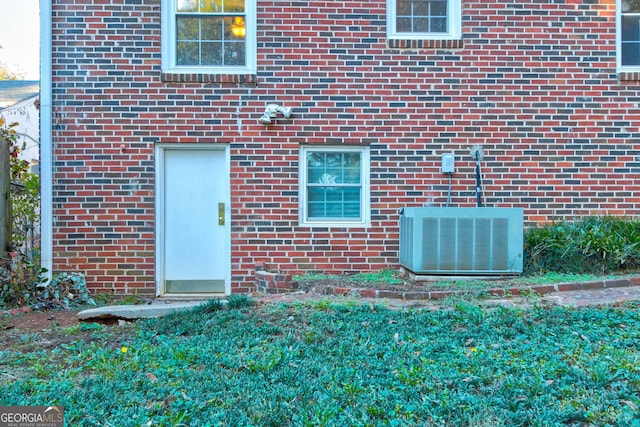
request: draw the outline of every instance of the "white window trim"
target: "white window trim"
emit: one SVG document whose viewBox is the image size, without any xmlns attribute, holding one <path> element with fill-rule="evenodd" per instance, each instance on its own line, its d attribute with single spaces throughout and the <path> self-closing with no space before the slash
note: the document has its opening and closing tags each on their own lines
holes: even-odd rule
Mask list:
<svg viewBox="0 0 640 427">
<path fill-rule="evenodd" d="M 311 227 L 332 227 L 336 228 L 361 227 L 371 226 L 370 180 L 370 151 L 369 147 L 363 146 L 302 146 L 300 151 L 299 170 L 299 225 Z M 361 217 L 350 220 L 346 220 L 342 218 L 338 220 L 326 220 L 328 219 L 317 220 L 309 219 L 307 209 L 307 171 L 306 156 L 309 151 L 314 152 L 357 152 L 361 154 L 361 183 L 362 187 L 361 196 Z"/>
<path fill-rule="evenodd" d="M 636 66 L 622 66 L 622 39 L 621 35 L 622 31 L 622 0 L 616 0 L 616 67 L 618 72 L 640 72 L 640 65 Z"/>
<path fill-rule="evenodd" d="M 462 30 L 461 19 L 462 9 L 461 0 L 449 0 L 447 13 L 449 30 L 447 33 L 428 33 L 406 32 L 396 32 L 396 0 L 387 0 L 387 39 L 414 40 L 457 40 L 461 38 Z"/>
<path fill-rule="evenodd" d="M 256 32 L 256 0 L 245 0 L 246 49 L 246 66 L 224 66 L 218 67 L 196 66 L 177 66 L 175 45 L 176 33 L 175 17 L 176 13 L 176 0 L 163 0 L 161 10 L 161 41 L 162 69 L 163 73 L 190 74 L 256 74 L 256 68 L 257 37 Z"/>
</svg>

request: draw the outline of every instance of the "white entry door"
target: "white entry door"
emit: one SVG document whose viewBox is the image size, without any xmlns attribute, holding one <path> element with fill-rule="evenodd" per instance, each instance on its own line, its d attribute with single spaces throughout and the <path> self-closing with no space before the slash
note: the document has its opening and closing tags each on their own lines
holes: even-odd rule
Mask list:
<svg viewBox="0 0 640 427">
<path fill-rule="evenodd" d="M 229 160 L 227 148 L 212 147 L 167 145 L 159 146 L 156 158 L 159 182 L 157 204 L 158 227 L 157 232 L 157 259 L 158 294 L 176 295 L 181 294 L 230 294 L 230 213 Z"/>
</svg>

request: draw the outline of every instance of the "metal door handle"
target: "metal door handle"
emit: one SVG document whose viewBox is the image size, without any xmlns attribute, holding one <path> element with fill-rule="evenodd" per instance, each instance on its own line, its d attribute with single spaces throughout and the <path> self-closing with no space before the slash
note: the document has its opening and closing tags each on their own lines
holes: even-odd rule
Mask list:
<svg viewBox="0 0 640 427">
<path fill-rule="evenodd" d="M 225 203 L 218 203 L 218 225 L 222 225 L 221 226 L 225 225 Z"/>
</svg>

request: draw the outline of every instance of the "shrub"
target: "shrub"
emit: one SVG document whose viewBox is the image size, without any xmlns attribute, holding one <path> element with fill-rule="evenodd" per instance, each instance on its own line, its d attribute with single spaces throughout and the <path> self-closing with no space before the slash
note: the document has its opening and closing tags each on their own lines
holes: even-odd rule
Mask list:
<svg viewBox="0 0 640 427">
<path fill-rule="evenodd" d="M 16 255 L 9 260 L 3 260 L 0 264 L 0 307 L 31 306 L 36 309 L 55 308 L 62 308 L 67 309 L 71 307 L 86 304 L 96 305 L 89 293 L 84 275 L 77 272 L 69 273 L 63 272 L 55 276 L 51 281 L 47 281 L 43 271 L 38 266 L 31 263 L 22 255 L 12 253 Z"/>
<path fill-rule="evenodd" d="M 94 300 L 90 297 L 84 274 L 77 272 L 68 273 L 62 272 L 56 276 L 47 284 L 38 286 L 38 292 L 36 297 L 39 301 L 39 305 L 44 307 L 55 306 L 67 308 L 84 304 L 88 304 L 95 305 Z"/>
<path fill-rule="evenodd" d="M 38 262 L 34 263 L 29 261 L 27 257 L 21 254 L 14 252 L 10 254 L 10 258 L 0 260 L 0 307 L 14 307 L 26 305 L 36 301 L 37 287 L 42 283 L 43 279 Z"/>
<path fill-rule="evenodd" d="M 12 182 L 21 184 L 21 191 L 11 191 L 12 219 L 12 247 L 33 257 L 33 252 L 37 244 L 35 235 L 39 227 L 39 217 L 40 201 L 39 197 L 40 189 L 40 181 L 39 176 L 28 172 L 28 164 L 25 160 L 12 159 Z"/>
<path fill-rule="evenodd" d="M 524 237 L 524 274 L 536 274 L 550 272 L 603 274 L 608 272 L 630 270 L 640 267 L 640 220 L 632 220 L 624 218 L 607 216 L 582 218 L 575 221 L 560 221 L 527 230 Z"/>
<path fill-rule="evenodd" d="M 10 245 L 12 250 L 28 252 L 31 258 L 34 247 L 35 233 L 39 220 L 39 197 L 40 183 L 39 176 L 29 172 L 30 163 L 18 156 L 23 147 L 19 146 L 16 129 L 18 122 L 6 123 L 0 116 L 0 145 L 5 149 L 9 149 L 9 170 L 1 171 L 11 183 L 10 201 L 11 207 L 11 227 L 12 233 Z M 5 143 L 8 147 L 4 148 Z"/>
<path fill-rule="evenodd" d="M 18 143 L 16 128 L 19 123 L 6 123 L 0 116 L 0 144 L 4 149 L 8 149 L 10 154 L 8 170 L 2 170 L 5 179 L 11 182 L 10 201 L 11 209 L 11 242 L 2 242 L 2 252 L 8 248 L 13 251 L 6 258 L 0 259 L 0 307 L 25 305 L 30 304 L 38 300 L 38 286 L 42 284 L 41 270 L 39 264 L 37 245 L 37 229 L 39 221 L 39 177 L 29 172 L 29 163 L 18 156 L 21 149 Z"/>
</svg>

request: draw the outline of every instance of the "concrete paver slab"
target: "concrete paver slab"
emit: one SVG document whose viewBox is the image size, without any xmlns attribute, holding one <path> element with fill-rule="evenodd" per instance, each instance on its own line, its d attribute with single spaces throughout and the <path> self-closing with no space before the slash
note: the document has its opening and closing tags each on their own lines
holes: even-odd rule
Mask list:
<svg viewBox="0 0 640 427">
<path fill-rule="evenodd" d="M 205 302 L 206 301 L 182 301 L 178 302 L 155 302 L 151 304 L 125 305 L 120 305 L 99 307 L 82 311 L 77 314 L 77 317 L 82 320 L 95 319 L 107 319 L 111 318 L 118 319 L 131 319 L 160 317 L 173 312 L 191 309 Z"/>
<path fill-rule="evenodd" d="M 632 287 L 624 287 L 604 289 L 600 289 L 577 291 L 571 291 L 552 293 L 543 297 L 542 300 L 557 305 L 578 307 L 622 303 L 628 301 L 640 300 L 640 287 L 634 286 Z"/>
</svg>

